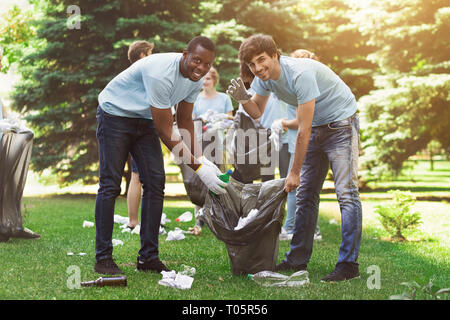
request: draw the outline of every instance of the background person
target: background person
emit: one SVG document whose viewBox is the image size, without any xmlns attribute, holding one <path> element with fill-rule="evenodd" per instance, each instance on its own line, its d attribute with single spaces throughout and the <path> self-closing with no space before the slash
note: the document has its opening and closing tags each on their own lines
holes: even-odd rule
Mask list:
<svg viewBox="0 0 450 320">
<path fill-rule="evenodd" d="M 128 210 L 129 222 L 127 227 L 132 231 L 139 223 L 138 214 L 142 193 L 142 185 L 139 179 L 139 174 L 137 166 L 132 156 L 131 157 L 131 176 L 130 183 L 127 194 L 127 202 Z M 129 47 L 128 54 L 128 59 L 130 62 L 132 64 L 141 59 L 150 55 L 154 47 L 154 44 L 143 40 L 133 42 Z"/>
</svg>

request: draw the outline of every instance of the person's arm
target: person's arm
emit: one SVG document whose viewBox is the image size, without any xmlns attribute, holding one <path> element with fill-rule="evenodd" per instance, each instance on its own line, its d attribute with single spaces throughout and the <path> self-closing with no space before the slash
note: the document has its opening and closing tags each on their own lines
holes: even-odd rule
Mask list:
<svg viewBox="0 0 450 320">
<path fill-rule="evenodd" d="M 3 118 L 6 118 L 7 117 L 7 113 L 6 108 L 2 102 L 1 100 L 0 103 L 2 105 L 2 109 L 1 110 Z"/>
<path fill-rule="evenodd" d="M 242 105 L 245 111 L 254 119 L 259 119 L 263 115 L 269 96 L 263 96 L 256 94 L 248 101 L 242 103 Z"/>
<path fill-rule="evenodd" d="M 175 147 L 179 157 L 182 161 L 190 166 L 194 171 L 198 169 L 201 163 L 192 155 L 191 150 L 185 143 L 177 133 L 173 131 L 173 119 L 172 114 L 170 109 L 162 109 L 151 107 L 151 111 L 155 127 L 158 133 L 161 140 L 168 148 L 172 152 Z M 177 110 L 177 118 L 180 111 L 180 104 Z"/>
<path fill-rule="evenodd" d="M 314 116 L 315 98 L 306 103 L 298 105 L 296 116 L 297 116 L 298 126 L 298 130 L 294 154 L 294 158 L 291 169 L 286 179 L 285 184 L 285 191 L 289 192 L 297 188 L 300 184 L 300 174 L 301 170 L 306 154 L 311 133 L 313 116 Z"/>
<path fill-rule="evenodd" d="M 297 130 L 298 128 L 298 120 L 296 119 L 282 119 L 281 125 L 282 124 L 284 130 L 290 129 Z"/>
<path fill-rule="evenodd" d="M 198 142 L 197 138 L 195 134 L 194 125 L 192 116 L 193 112 L 193 103 L 190 103 L 183 101 L 178 104 L 178 109 L 176 115 L 176 120 L 178 128 L 181 129 L 187 130 L 188 136 L 189 141 L 185 141 L 191 152 L 196 158 L 200 158 L 202 155 L 202 151 L 201 147 Z"/>
</svg>

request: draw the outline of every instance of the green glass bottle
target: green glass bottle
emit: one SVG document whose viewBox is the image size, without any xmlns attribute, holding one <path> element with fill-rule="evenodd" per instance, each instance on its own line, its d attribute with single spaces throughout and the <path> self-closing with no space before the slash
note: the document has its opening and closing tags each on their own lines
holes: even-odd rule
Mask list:
<svg viewBox="0 0 450 320">
<path fill-rule="evenodd" d="M 232 175 L 232 170 L 230 169 L 225 173 L 223 174 L 218 176 L 220 180 L 226 183 L 228 183 L 230 179 L 231 173 Z M 218 195 L 214 193 L 210 190 L 211 195 L 217 196 Z"/>
</svg>

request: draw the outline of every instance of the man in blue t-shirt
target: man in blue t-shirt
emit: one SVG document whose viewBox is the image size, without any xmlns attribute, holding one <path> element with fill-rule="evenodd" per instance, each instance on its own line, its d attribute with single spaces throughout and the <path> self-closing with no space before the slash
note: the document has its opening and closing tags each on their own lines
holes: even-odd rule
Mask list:
<svg viewBox="0 0 450 320">
<path fill-rule="evenodd" d="M 105 274 L 123 274 L 112 258 L 112 239 L 115 199 L 120 193 L 120 186 L 126 160 L 130 152 L 138 167 L 143 190 L 141 210 L 141 246 L 136 266 L 138 271 L 154 271 L 158 272 L 170 270 L 159 260 L 158 247 L 158 237 L 163 205 L 165 177 L 163 157 L 160 142 L 160 138 L 177 159 L 190 166 L 210 190 L 217 194 L 222 194 L 226 185 L 217 176 L 221 171 L 203 156 L 194 133 L 192 118 L 193 104 L 201 89 L 203 76 L 208 72 L 215 58 L 215 47 L 212 41 L 205 37 L 199 36 L 192 39 L 183 53 L 168 53 L 151 55 L 138 61 L 112 79 L 99 95 L 99 105 L 97 113 L 97 135 L 99 147 L 99 188 L 96 200 L 95 209 L 96 239 L 94 272 Z M 190 137 L 182 140 L 178 134 L 172 131 L 173 117 L 170 107 L 177 105 L 177 126 L 189 133 Z"/>
<path fill-rule="evenodd" d="M 249 115 L 256 119 L 262 115 L 271 91 L 275 93 L 279 99 L 291 105 L 297 106 L 298 131 L 295 146 L 293 163 L 285 183 L 285 192 L 297 189 L 297 210 L 293 237 L 285 260 L 276 266 L 276 270 L 305 270 L 312 254 L 314 234 L 317 221 L 320 193 L 330 165 L 333 173 L 337 197 L 340 205 L 342 221 L 342 240 L 335 270 L 321 281 L 341 281 L 359 277 L 358 265 L 357 261 L 361 239 L 362 223 L 362 211 L 358 188 L 358 154 L 359 125 L 356 100 L 348 86 L 330 69 L 320 62 L 307 58 L 294 58 L 281 55 L 273 39 L 265 35 L 255 35 L 244 40 L 239 49 L 242 77 L 248 77 L 249 72 L 256 76 L 251 86 L 256 93 L 252 98 L 246 91 L 242 81 L 233 79 L 227 93 L 242 104 Z"/>
</svg>

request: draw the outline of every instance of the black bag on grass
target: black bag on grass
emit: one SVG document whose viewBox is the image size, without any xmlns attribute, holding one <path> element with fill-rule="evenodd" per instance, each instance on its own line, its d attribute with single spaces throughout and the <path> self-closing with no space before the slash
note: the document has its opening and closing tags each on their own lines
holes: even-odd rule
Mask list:
<svg viewBox="0 0 450 320">
<path fill-rule="evenodd" d="M 30 132 L 26 132 L 18 133 L 10 132 L 4 134 L 0 142 L 0 236 L 0 241 L 5 241 L 12 237 L 35 237 L 32 233 L 25 230 L 22 224 L 22 216 L 21 212 L 22 198 L 28 171 L 32 149 L 34 133 Z"/>
<path fill-rule="evenodd" d="M 225 243 L 229 255 L 231 268 L 233 275 L 252 274 L 265 270 L 274 270 L 278 254 L 278 241 L 284 217 L 284 208 L 287 195 L 284 191 L 284 179 L 272 180 L 257 184 L 243 184 L 231 178 L 227 188 L 227 193 L 223 195 L 213 196 L 207 193 L 202 215 L 200 215 L 200 219 L 205 222 L 216 237 Z M 257 216 L 241 229 L 235 230 L 240 218 L 247 217 L 252 209 L 258 209 Z"/>
</svg>

